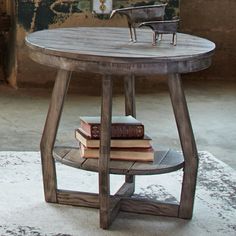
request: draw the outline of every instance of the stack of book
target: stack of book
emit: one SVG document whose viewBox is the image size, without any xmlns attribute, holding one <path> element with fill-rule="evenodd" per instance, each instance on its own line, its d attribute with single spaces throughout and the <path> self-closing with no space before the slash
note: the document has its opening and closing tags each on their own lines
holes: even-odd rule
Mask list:
<svg viewBox="0 0 236 236">
<path fill-rule="evenodd" d="M 154 151 L 151 145 L 151 138 L 144 134 L 144 125 L 138 120 L 131 116 L 112 116 L 111 135 L 111 143 L 110 158 L 114 160 L 141 161 L 153 161 L 154 157 Z M 75 137 L 80 143 L 81 156 L 85 158 L 99 158 L 100 133 L 100 129 L 101 125 L 100 117 L 80 117 L 80 126 L 75 132 Z"/>
</svg>

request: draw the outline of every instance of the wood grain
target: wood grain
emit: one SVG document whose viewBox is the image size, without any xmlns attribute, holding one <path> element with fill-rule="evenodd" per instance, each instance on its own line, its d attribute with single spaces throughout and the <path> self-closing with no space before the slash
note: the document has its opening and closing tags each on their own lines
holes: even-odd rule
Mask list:
<svg viewBox="0 0 236 236">
<path fill-rule="evenodd" d="M 127 29 L 123 28 L 107 28 L 109 27 L 100 28 L 92 27 L 94 28 L 79 27 L 77 28 L 65 28 L 40 31 L 30 34 L 26 39 L 26 44 L 35 50 L 42 51 L 46 54 L 66 57 L 76 59 L 80 58 L 89 60 L 98 58 L 99 56 L 101 61 L 107 61 L 111 59 L 129 59 L 133 61 L 136 59 L 150 59 L 162 61 L 171 61 L 175 60 L 179 61 L 186 58 L 189 59 L 199 55 L 211 52 L 215 47 L 214 43 L 213 43 L 208 40 L 194 36 L 179 33 L 178 41 L 180 46 L 174 47 L 169 45 L 169 39 L 167 42 L 164 38 L 162 44 L 158 47 L 153 47 L 150 43 L 150 39 L 152 39 L 152 30 L 137 30 L 140 40 L 136 43 L 130 43 L 127 36 Z"/>
<path fill-rule="evenodd" d="M 134 182 L 131 183 L 125 182 L 121 187 L 116 193 L 115 196 L 122 197 L 126 197 L 130 196 L 129 197 L 133 195 L 135 186 Z"/>
<path fill-rule="evenodd" d="M 130 115 L 136 118 L 136 110 L 135 93 L 135 76 L 133 75 L 129 75 L 124 77 L 124 83 L 125 101 L 125 114 L 126 116 Z"/>
<path fill-rule="evenodd" d="M 124 77 L 124 84 L 125 102 L 125 114 L 126 116 L 130 115 L 136 118 L 136 111 L 135 92 L 135 76 L 133 75 L 128 75 Z M 131 175 L 126 175 L 125 178 L 125 182 L 128 183 L 133 183 L 133 194 L 135 190 L 135 176 Z"/>
<path fill-rule="evenodd" d="M 100 210 L 100 227 L 104 229 L 108 228 L 111 222 L 110 211 L 110 171 L 109 173 L 110 165 L 110 150 L 111 128 L 112 106 L 112 85 L 113 83 L 111 75 L 104 75 L 102 83 L 102 91 L 101 114 L 101 126 L 100 145 L 99 168 L 98 167 L 99 179 L 99 188 Z"/>
<path fill-rule="evenodd" d="M 58 203 L 68 205 L 78 206 L 82 206 L 94 208 L 99 208 L 99 199 L 98 194 L 92 193 L 78 192 L 74 191 L 62 190 L 57 190 L 58 202 Z"/>
<path fill-rule="evenodd" d="M 109 171 L 110 174 L 122 174 L 130 176 L 135 175 L 146 175 L 161 174 L 166 173 L 180 169 L 184 166 L 184 161 L 183 156 L 181 153 L 171 150 L 164 151 L 155 151 L 155 157 L 153 162 L 142 162 L 126 161 L 122 161 L 110 160 L 109 165 L 110 166 Z M 60 157 L 60 153 L 65 153 L 58 147 L 54 149 L 53 154 L 54 158 L 60 162 L 66 165 L 81 169 L 97 172 L 99 171 L 99 159 L 88 159 L 80 157 L 80 152 L 78 148 L 71 147 L 71 151 L 66 155 L 65 154 L 64 158 Z M 61 149 L 67 149 L 70 147 L 61 147 Z M 128 181 L 127 183 L 133 183 L 129 181 Z"/>
<path fill-rule="evenodd" d="M 185 161 L 184 168 L 183 182 L 182 186 L 181 199 L 180 204 L 179 217 L 189 219 L 192 217 L 194 200 L 196 185 L 198 165 L 198 154 L 194 137 L 186 101 L 184 91 L 183 91 L 181 79 L 179 74 L 174 74 L 169 76 L 168 82 L 170 94 L 171 99 L 174 112 L 179 134 L 180 139 Z"/>
<path fill-rule="evenodd" d="M 211 61 L 211 57 L 215 48 L 215 44 L 208 40 L 194 36 L 178 33 L 178 44 L 175 46 L 169 44 L 171 40 L 167 34 L 164 38 L 158 46 L 151 46 L 152 30 L 137 30 L 138 34 L 139 42 L 135 43 L 130 43 L 128 39 L 127 29 L 123 28 L 111 28 L 107 27 L 99 28 L 95 27 L 91 28 L 81 27 L 77 28 L 70 28 L 47 30 L 32 33 L 26 37 L 26 44 L 30 49 L 29 54 L 32 59 L 42 64 L 55 67 L 60 67 L 66 70 L 88 71 L 103 74 L 138 75 L 178 73 L 184 73 L 196 71 L 204 69 L 210 66 Z"/>
<path fill-rule="evenodd" d="M 118 197 L 112 197 L 114 198 L 110 198 L 111 203 L 110 206 L 109 222 L 109 225 L 113 224 L 111 223 L 113 222 L 120 211 L 121 203 L 121 199 Z"/>
<path fill-rule="evenodd" d="M 178 211 L 179 207 L 178 204 L 174 204 L 162 202 L 154 201 L 154 200 L 135 198 L 123 198 L 121 204 L 121 210 L 123 211 L 137 213 L 153 215 L 168 216 L 178 217 Z"/>
<path fill-rule="evenodd" d="M 55 83 L 49 108 L 43 133 L 40 145 L 42 165 L 43 177 L 45 200 L 49 202 L 57 202 L 56 190 L 57 188 L 56 170 L 55 167 L 54 159 L 52 155 L 52 150 L 53 150 L 57 132 L 63 107 L 64 100 L 65 98 L 69 83 L 71 74 L 70 71 L 58 70 L 57 77 Z"/>
</svg>

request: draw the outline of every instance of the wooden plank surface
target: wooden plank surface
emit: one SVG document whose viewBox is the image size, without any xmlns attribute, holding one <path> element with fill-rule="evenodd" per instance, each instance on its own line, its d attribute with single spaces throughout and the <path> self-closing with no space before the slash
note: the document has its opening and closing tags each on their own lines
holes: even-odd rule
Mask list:
<svg viewBox="0 0 236 236">
<path fill-rule="evenodd" d="M 174 46 L 170 44 L 172 35 L 164 35 L 162 41 L 156 46 L 152 46 L 152 34 L 151 30 L 141 29 L 143 30 L 137 30 L 139 41 L 135 43 L 129 42 L 128 28 L 90 27 L 79 27 L 77 28 L 67 28 L 53 29 L 35 32 L 26 36 L 26 44 L 28 48 L 30 58 L 39 63 L 48 66 L 59 68 L 70 71 L 81 71 L 102 74 L 130 76 L 141 75 L 151 75 L 177 73 L 187 73 L 202 70 L 208 68 L 211 64 L 211 58 L 214 52 L 215 44 L 208 40 L 190 35 L 178 33 L 178 44 Z"/>
<path fill-rule="evenodd" d="M 41 31 L 35 32 L 27 36 L 26 40 L 26 44 L 30 47 L 36 50 L 42 51 L 46 54 L 69 57 L 68 58 L 93 60 L 106 61 L 114 62 L 120 59 L 153 59 L 156 61 L 160 61 L 179 60 L 192 57 L 196 57 L 213 51 L 215 47 L 215 44 L 208 40 L 194 36 L 178 33 L 178 42 L 177 46 L 170 45 L 170 40 L 173 35 L 167 35 L 163 36 L 163 41 L 157 46 L 152 46 L 152 30 L 140 29 L 137 30 L 138 38 L 139 39 L 137 43 L 133 43 L 129 42 L 128 28 L 90 27 L 91 28 L 83 27 L 79 27 L 77 28 L 65 28 Z"/>
<path fill-rule="evenodd" d="M 55 153 L 57 153 L 58 157 L 58 158 L 63 159 L 71 150 L 71 148 L 69 147 L 63 147 L 65 148 L 55 146 L 54 149 Z"/>
<path fill-rule="evenodd" d="M 86 160 L 85 159 L 80 157 L 80 150 L 77 148 L 73 149 L 71 149 L 70 152 L 69 152 L 62 158 L 61 163 L 64 163 L 70 166 L 74 167 L 81 168 L 81 167 Z M 81 158 L 78 158 L 79 157 Z"/>
<path fill-rule="evenodd" d="M 135 175 L 142 175 L 155 174 L 160 174 L 170 172 L 176 170 L 177 170 L 183 167 L 183 158 L 181 154 L 175 151 L 167 150 L 169 151 L 159 151 L 155 152 L 155 156 L 154 161 L 153 163 L 148 163 L 136 162 L 129 171 L 130 174 Z"/>
<path fill-rule="evenodd" d="M 123 161 L 116 161 L 110 160 L 110 169 L 109 174 L 127 174 L 131 176 L 134 175 L 147 175 L 167 173 L 173 171 L 177 170 L 182 168 L 184 164 L 184 160 L 182 154 L 178 152 L 171 150 L 165 151 L 159 151 L 155 152 L 155 157 L 153 162 L 145 162 Z M 75 148 L 71 148 L 71 150 L 68 154 L 63 157 L 65 158 L 60 158 L 60 153 L 64 153 L 63 149 L 68 149 L 68 147 L 61 147 L 61 149 L 57 147 L 53 151 L 54 158 L 66 165 L 85 170 L 91 171 L 98 172 L 98 159 L 87 159 L 81 157 L 79 149 Z"/>
</svg>

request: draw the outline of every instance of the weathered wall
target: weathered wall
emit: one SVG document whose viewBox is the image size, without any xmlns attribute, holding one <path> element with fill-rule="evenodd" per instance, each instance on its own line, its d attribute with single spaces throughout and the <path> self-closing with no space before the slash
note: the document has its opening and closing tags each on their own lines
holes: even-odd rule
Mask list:
<svg viewBox="0 0 236 236">
<path fill-rule="evenodd" d="M 47 68 L 45 66 L 41 66 L 33 62 L 28 58 L 26 49 L 24 43 L 24 38 L 27 33 L 44 29 L 60 27 L 85 26 L 127 26 L 126 19 L 123 17 L 116 17 L 109 21 L 106 16 L 94 16 L 92 13 L 92 0 L 68 0 L 64 1 L 60 0 L 18 0 L 16 7 L 16 20 L 17 18 L 16 31 L 17 65 L 17 76 L 15 80 L 11 75 L 9 82 L 14 86 L 16 85 L 21 86 L 51 86 L 56 73 L 55 69 Z M 138 5 L 153 4 L 157 1 L 153 0 L 113 0 L 113 9 L 130 6 L 131 5 Z M 166 18 L 169 19 L 179 14 L 178 4 L 179 0 L 163 0 L 158 2 L 164 2 L 168 1 L 169 5 L 166 12 Z M 90 79 L 89 84 L 98 84 L 98 81 L 94 75 L 86 74 L 75 74 L 74 77 L 80 77 L 79 83 L 83 86 L 89 85 L 88 84 L 87 80 Z M 74 80 L 75 85 L 77 81 L 79 80 Z"/>
<path fill-rule="evenodd" d="M 12 39 L 13 49 L 11 53 L 12 61 L 14 58 L 14 44 L 16 47 L 16 60 L 11 63 L 13 65 L 9 79 L 11 85 L 26 86 L 47 86 L 51 85 L 55 74 L 55 70 L 43 67 L 31 61 L 27 56 L 24 44 L 24 37 L 29 32 L 46 28 L 77 26 L 126 26 L 126 22 L 124 18 L 118 17 L 110 21 L 94 17 L 91 13 L 91 0 L 69 0 L 65 1 L 47 0 L 18 0 L 16 7 L 17 22 L 16 27 L 16 45 Z M 186 77 L 195 77 L 203 79 L 236 79 L 236 48 L 235 44 L 236 36 L 236 0 L 226 0 L 222 1 L 216 0 L 181 0 L 180 9 L 181 27 L 181 31 L 205 37 L 215 42 L 217 47 L 212 66 L 208 70 L 201 72 L 188 75 Z M 178 1 L 171 0 L 167 13 L 168 17 L 177 14 L 173 7 L 178 7 Z M 138 1 L 118 0 L 113 0 L 115 9 L 121 6 L 125 6 Z M 88 78 L 95 77 L 92 75 L 86 74 L 74 76 L 80 76 L 80 80 L 81 85 L 86 86 Z M 139 80 L 145 85 L 145 77 Z M 96 78 L 89 83 L 96 83 Z M 146 1 L 147 4 L 152 1 Z M 148 83 L 150 87 L 153 84 Z"/>
<path fill-rule="evenodd" d="M 227 79 L 231 79 L 236 80 L 236 10 L 236 0 L 225 0 L 221 1 L 217 0 L 181 0 L 180 8 L 181 26 L 182 31 L 204 37 L 209 39 L 216 43 L 216 52 L 214 57 L 212 66 L 206 71 L 201 72 L 190 75 L 192 77 L 204 78 Z"/>
<path fill-rule="evenodd" d="M 11 19 L 9 16 L 9 10 L 10 12 L 8 1 L 4 0 L 0 0 L 0 83 L 3 82 L 5 82 L 6 78 L 7 65 L 9 60 L 8 59 L 9 52 L 8 49 L 8 43 L 6 43 L 10 41 L 10 31 L 9 33 L 11 26 Z"/>
</svg>

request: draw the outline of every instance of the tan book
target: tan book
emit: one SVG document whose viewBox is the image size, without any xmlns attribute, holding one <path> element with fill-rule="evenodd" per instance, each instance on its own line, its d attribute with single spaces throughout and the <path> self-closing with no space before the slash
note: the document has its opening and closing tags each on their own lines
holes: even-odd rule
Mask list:
<svg viewBox="0 0 236 236">
<path fill-rule="evenodd" d="M 151 146 L 151 138 L 146 135 L 145 135 L 143 139 L 111 139 L 111 147 L 114 148 L 150 148 Z M 101 139 L 93 139 L 84 133 L 84 131 L 80 128 L 79 128 L 75 130 L 75 138 L 86 147 L 89 148 L 99 148 L 100 140 Z"/>
<path fill-rule="evenodd" d="M 112 116 L 111 133 L 111 138 L 126 138 L 124 139 L 131 138 L 143 138 L 144 136 L 144 125 L 139 121 L 133 117 L 131 116 Z M 80 128 L 90 137 L 95 139 L 99 139 L 100 138 L 100 134 L 101 120 L 100 116 L 92 116 L 94 117 L 82 116 L 84 117 L 80 117 Z"/>
<path fill-rule="evenodd" d="M 150 148 L 131 148 L 133 149 L 112 148 L 110 152 L 110 158 L 113 160 L 117 160 L 136 161 L 148 162 L 154 160 L 154 151 L 152 147 Z M 99 149 L 97 148 L 86 148 L 83 144 L 79 145 L 81 146 L 80 151 L 81 149 L 81 157 L 86 158 L 93 158 L 97 159 L 99 156 Z"/>
</svg>

